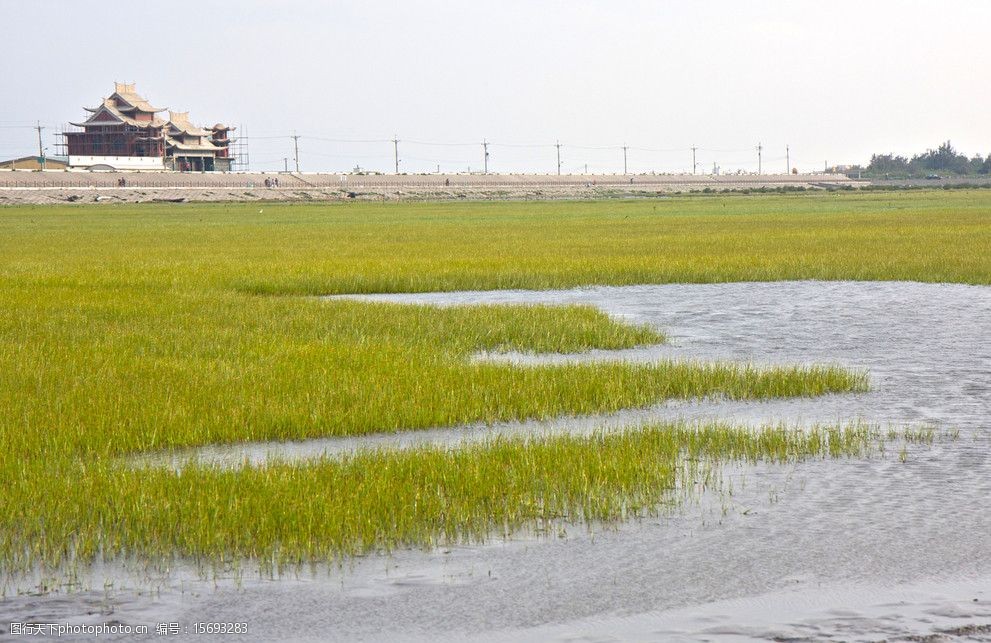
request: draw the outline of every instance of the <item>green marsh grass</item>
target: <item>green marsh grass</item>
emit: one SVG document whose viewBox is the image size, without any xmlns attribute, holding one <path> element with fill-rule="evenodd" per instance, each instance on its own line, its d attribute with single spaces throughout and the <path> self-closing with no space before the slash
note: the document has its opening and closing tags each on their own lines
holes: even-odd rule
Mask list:
<svg viewBox="0 0 991 643">
<path fill-rule="evenodd" d="M 559 436 L 535 439 L 497 439 L 456 448 L 424 447 L 401 451 L 372 451 L 306 463 L 276 462 L 230 470 L 189 464 L 179 472 L 157 468 L 135 470 L 103 459 L 93 466 L 100 473 L 65 482 L 62 489 L 39 489 L 24 478 L 13 492 L 21 500 L 0 540 L 0 552 L 26 566 L 40 561 L 53 566 L 105 557 L 137 556 L 152 560 L 176 555 L 197 560 L 234 560 L 246 558 L 290 564 L 341 558 L 400 547 L 430 547 L 444 544 L 485 541 L 493 534 L 510 535 L 522 529 L 544 529 L 548 524 L 604 522 L 654 514 L 660 506 L 675 506 L 686 498 L 675 490 L 692 488 L 703 480 L 713 483 L 721 463 L 798 462 L 807 459 L 869 455 L 880 433 L 866 426 L 824 427 L 805 430 L 776 427 L 752 430 L 721 424 L 700 425 L 664 424 L 641 429 L 582 436 Z"/>
<path fill-rule="evenodd" d="M 990 193 L 957 191 L 713 198 L 601 203 L 359 204 L 266 205 L 263 214 L 251 204 L 30 207 L 0 208 L 0 513 L 0 566 L 118 553 L 252 556 L 330 554 L 363 550 L 368 538 L 333 534 L 360 527 L 359 498 L 326 514 L 306 498 L 330 498 L 339 475 L 361 477 L 356 464 L 289 465 L 236 472 L 135 472 L 119 465 L 127 454 L 213 443 L 333 436 L 612 410 L 678 397 L 720 396 L 749 399 L 857 391 L 866 388 L 866 375 L 822 365 L 756 369 L 743 366 L 664 363 L 653 365 L 608 364 L 526 367 L 471 362 L 469 355 L 481 350 L 561 351 L 630 347 L 664 340 L 655 330 L 622 324 L 588 307 L 508 306 L 428 307 L 317 300 L 299 295 L 468 289 L 569 287 L 577 285 L 791 279 L 899 279 L 991 284 Z M 495 511 L 488 500 L 468 494 L 463 501 L 466 534 L 491 527 L 484 516 L 526 516 L 518 504 Z M 583 501 L 594 516 L 599 498 L 636 503 L 658 474 L 644 472 L 644 487 L 589 485 Z M 422 544 L 454 527 L 431 530 L 422 525 L 383 534 L 374 546 Z M 289 507 L 305 506 L 297 535 L 251 527 L 247 507 L 259 525 L 271 525 Z M 381 454 L 360 462 L 371 474 L 381 465 L 414 466 L 397 454 Z M 501 452 L 554 446 L 498 446 L 464 455 L 497 462 Z M 455 479 L 470 466 L 424 453 L 422 459 L 440 458 Z M 574 514 L 579 502 L 565 487 L 559 509 Z M 632 451 L 619 449 L 608 467 L 621 467 Z M 545 485 L 564 473 L 553 468 Z M 600 444 L 573 447 L 593 452 Z"/>
<path fill-rule="evenodd" d="M 662 339 L 647 329 L 619 324 L 593 308 L 578 307 L 517 306 L 446 308 L 223 295 L 168 298 L 135 294 L 119 300 L 65 289 L 56 298 L 37 303 L 44 326 L 12 330 L 0 345 L 0 398 L 5 457 L 30 458 L 42 453 L 100 457 L 201 444 L 353 435 L 610 410 L 647 405 L 664 399 L 722 396 L 734 399 L 760 399 L 865 390 L 867 375 L 828 366 L 757 368 L 747 366 L 664 362 L 655 365 L 587 364 L 537 367 L 474 363 L 468 357 L 478 350 L 499 348 L 569 352 L 592 348 L 621 348 Z"/>
<path fill-rule="evenodd" d="M 261 213 L 257 204 L 151 204 L 131 206 L 0 207 L 0 277 L 25 285 L 108 286 L 118 292 L 128 288 L 220 290 L 270 294 L 321 294 L 522 288 L 541 289 L 589 285 L 786 280 L 900 280 L 991 284 L 991 194 L 987 190 L 936 192 L 845 193 L 673 198 L 613 202 L 265 204 Z"/>
</svg>

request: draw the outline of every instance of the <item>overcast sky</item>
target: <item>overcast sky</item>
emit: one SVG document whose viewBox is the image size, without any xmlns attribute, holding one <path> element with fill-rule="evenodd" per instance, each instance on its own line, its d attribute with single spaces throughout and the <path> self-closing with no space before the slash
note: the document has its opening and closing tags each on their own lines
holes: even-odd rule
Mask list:
<svg viewBox="0 0 991 643">
<path fill-rule="evenodd" d="M 153 105 L 190 111 L 194 123 L 228 122 L 248 136 L 252 169 L 280 169 L 293 150 L 288 135 L 298 132 L 302 170 L 393 169 L 392 136 L 399 136 L 400 171 L 477 170 L 482 167 L 482 139 L 491 141 L 490 171 L 554 172 L 556 165 L 554 142 L 560 140 L 563 171 L 622 172 L 622 145 L 629 145 L 629 171 L 690 171 L 693 144 L 701 170 L 718 163 L 724 171 L 757 170 L 757 143 L 764 144 L 764 171 L 785 171 L 785 145 L 791 146 L 791 163 L 802 171 L 869 160 L 872 152 L 916 153 L 948 139 L 967 155 L 991 153 L 991 1 L 737 1 L 395 2 L 211 0 L 125 3 L 0 0 L 0 41 L 4 59 L 0 81 L 0 158 L 36 152 L 36 132 L 22 126 L 43 122 L 46 145 L 53 147 L 55 125 L 84 118 L 83 106 L 93 106 L 113 91 L 113 81 L 130 81 Z M 340 139 L 383 142 L 345 143 Z"/>
</svg>

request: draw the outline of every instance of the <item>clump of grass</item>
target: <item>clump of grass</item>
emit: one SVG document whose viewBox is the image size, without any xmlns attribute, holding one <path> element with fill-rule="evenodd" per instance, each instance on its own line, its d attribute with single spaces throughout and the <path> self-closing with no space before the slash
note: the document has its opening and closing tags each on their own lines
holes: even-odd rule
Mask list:
<svg viewBox="0 0 991 643">
<path fill-rule="evenodd" d="M 755 399 L 864 390 L 866 376 L 831 367 L 788 367 L 770 368 L 666 362 L 654 365 L 598 364 L 533 367 L 472 363 L 469 356 L 478 350 L 510 347 L 521 350 L 556 351 L 628 347 L 663 339 L 656 331 L 620 323 L 589 307 L 487 306 L 452 308 L 247 297 L 237 294 L 134 292 L 113 294 L 105 290 L 55 288 L 46 293 L 27 292 L 10 298 L 19 314 L 0 323 L 0 375 L 0 433 L 7 447 L 0 464 L 7 458 L 112 457 L 125 453 L 212 443 L 352 435 L 580 413 L 584 414 L 647 405 L 664 399 L 714 396 Z"/>
<path fill-rule="evenodd" d="M 483 541 L 494 534 L 509 535 L 526 528 L 543 529 L 549 524 L 611 521 L 647 515 L 684 499 L 674 490 L 692 488 L 700 479 L 713 480 L 713 470 L 727 462 L 798 462 L 806 459 L 859 456 L 868 453 L 879 433 L 865 426 L 823 427 L 805 430 L 781 427 L 747 430 L 723 424 L 692 425 L 669 423 L 628 431 L 531 439 L 498 439 L 453 449 L 426 447 L 405 451 L 374 451 L 302 464 L 283 462 L 231 470 L 191 464 L 180 472 L 158 469 L 132 469 L 103 461 L 94 464 L 100 475 L 81 475 L 89 465 L 70 466 L 71 480 L 48 479 L 44 490 L 21 479 L 10 490 L 15 501 L 7 501 L 5 529 L 0 534 L 0 561 L 58 566 L 103 557 L 136 556 L 151 559 L 176 555 L 210 561 L 246 558 L 284 563 L 329 560 L 400 547 L 430 547 L 444 543 Z"/>
</svg>

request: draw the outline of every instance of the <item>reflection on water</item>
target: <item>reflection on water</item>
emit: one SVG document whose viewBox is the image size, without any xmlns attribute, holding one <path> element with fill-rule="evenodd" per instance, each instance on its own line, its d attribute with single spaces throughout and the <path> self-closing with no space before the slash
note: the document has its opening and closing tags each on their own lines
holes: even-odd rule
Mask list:
<svg viewBox="0 0 991 643">
<path fill-rule="evenodd" d="M 675 418 L 812 423 L 861 420 L 883 424 L 924 424 L 959 429 L 960 439 L 914 449 L 906 463 L 894 458 L 815 461 L 787 467 L 756 466 L 724 507 L 710 507 L 594 532 L 572 527 L 565 538 L 521 539 L 482 546 L 366 557 L 346 570 L 293 580 L 182 590 L 169 585 L 155 598 L 120 591 L 111 601 L 117 619 L 232 620 L 247 613 L 258 618 L 253 633 L 262 638 L 462 639 L 470 635 L 487 639 L 742 640 L 773 638 L 875 640 L 957 629 L 973 639 L 990 638 L 991 606 L 991 287 L 906 283 L 792 282 L 595 288 L 550 292 L 501 292 L 379 296 L 362 299 L 447 304 L 482 303 L 589 303 L 630 322 L 652 324 L 672 338 L 669 346 L 591 355 L 594 359 L 692 358 L 771 363 L 832 363 L 870 371 L 872 391 L 863 394 L 764 402 L 675 403 L 598 418 L 499 426 L 500 431 L 586 430 L 605 423 L 617 426 Z M 31 611 L 77 618 L 90 608 L 82 597 L 0 602 L 0 622 Z M 445 443 L 490 430 L 479 428 L 370 439 L 384 445 L 424 439 Z M 284 448 L 350 450 L 365 442 L 327 441 Z M 523 361 L 579 358 L 511 355 L 497 358 Z M 263 458 L 272 445 L 263 445 L 251 457 Z"/>
</svg>

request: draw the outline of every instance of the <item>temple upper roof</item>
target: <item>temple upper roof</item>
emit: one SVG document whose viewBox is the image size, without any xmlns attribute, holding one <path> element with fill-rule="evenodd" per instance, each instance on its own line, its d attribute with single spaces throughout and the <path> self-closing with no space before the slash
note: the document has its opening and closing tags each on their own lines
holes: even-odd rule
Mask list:
<svg viewBox="0 0 991 643">
<path fill-rule="evenodd" d="M 121 83 L 115 82 L 115 91 L 111 98 L 116 97 L 122 100 L 126 105 L 120 107 L 122 111 L 139 111 L 153 114 L 157 112 L 165 111 L 165 109 L 151 106 L 145 99 L 136 92 L 134 83 Z"/>
<path fill-rule="evenodd" d="M 77 126 L 85 126 L 106 124 L 111 125 L 120 122 L 139 127 L 160 127 L 166 124 L 166 120 L 158 118 L 155 114 L 166 110 L 151 105 L 141 96 L 137 93 L 133 83 L 123 83 L 115 82 L 115 92 L 105 99 L 97 107 L 85 107 L 84 109 L 93 114 L 83 123 L 70 123 Z M 104 112 L 110 113 L 114 118 L 98 117 Z M 143 119 L 134 118 L 140 114 L 152 117 Z"/>
<path fill-rule="evenodd" d="M 143 128 L 152 127 L 161 127 L 166 125 L 168 121 L 154 116 L 151 120 L 137 120 L 120 110 L 112 96 L 103 100 L 100 106 L 93 108 L 86 108 L 86 110 L 92 112 L 92 116 L 82 123 L 70 123 L 73 125 L 83 127 L 101 125 L 113 125 L 121 123 Z M 113 117 L 109 119 L 99 116 L 103 113 L 109 114 Z"/>
</svg>

